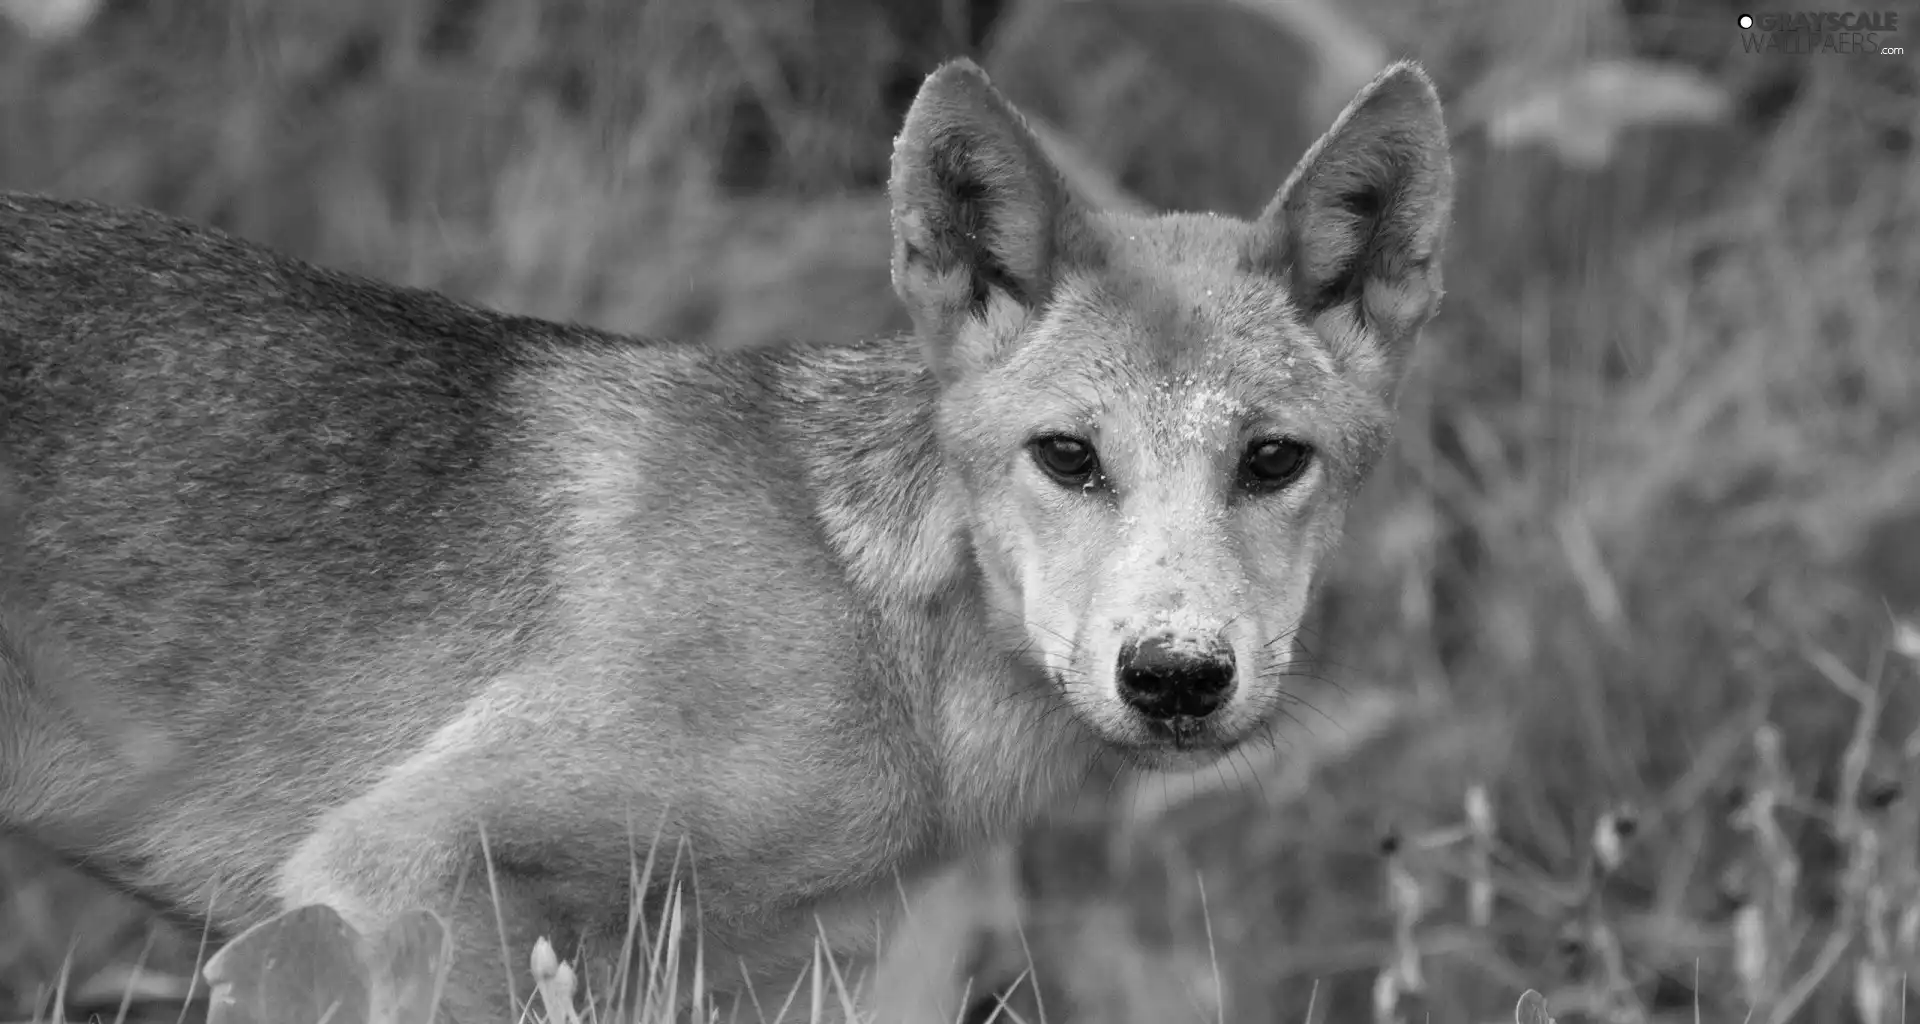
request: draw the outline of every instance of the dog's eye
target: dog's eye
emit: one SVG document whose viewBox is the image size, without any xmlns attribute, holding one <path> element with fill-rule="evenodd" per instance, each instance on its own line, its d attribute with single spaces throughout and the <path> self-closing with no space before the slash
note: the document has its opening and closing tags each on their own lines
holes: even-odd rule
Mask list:
<svg viewBox="0 0 1920 1024">
<path fill-rule="evenodd" d="M 1243 466 L 1243 476 L 1248 486 L 1264 490 L 1283 488 L 1297 480 L 1304 472 L 1311 460 L 1313 452 L 1309 445 L 1290 439 L 1258 441 L 1249 447 Z"/>
<path fill-rule="evenodd" d="M 1091 482 L 1098 468 L 1098 461 L 1091 444 L 1076 438 L 1056 435 L 1040 438 L 1031 443 L 1030 450 L 1035 461 L 1047 474 L 1064 486 L 1085 487 Z"/>
</svg>

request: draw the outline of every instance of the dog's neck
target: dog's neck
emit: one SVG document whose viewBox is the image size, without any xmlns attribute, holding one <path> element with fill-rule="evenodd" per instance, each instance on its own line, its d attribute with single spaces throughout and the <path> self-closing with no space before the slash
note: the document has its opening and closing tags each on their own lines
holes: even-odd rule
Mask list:
<svg viewBox="0 0 1920 1024">
<path fill-rule="evenodd" d="M 935 423 L 940 387 L 923 365 L 916 340 L 902 335 L 848 346 L 796 347 L 779 352 L 776 391 L 785 406 L 782 417 L 801 461 L 821 526 L 855 587 L 869 600 L 882 605 L 915 604 L 952 597 L 955 589 L 975 586 L 965 496 L 938 440 Z"/>
<path fill-rule="evenodd" d="M 996 621 L 974 554 L 969 498 L 936 433 L 940 386 L 923 362 L 919 342 L 906 335 L 842 347 L 798 347 L 779 353 L 773 380 L 795 456 L 804 460 L 813 509 L 852 586 L 883 623 L 914 691 L 910 698 L 925 743 L 938 752 L 946 797 L 943 846 L 965 845 L 1024 826 L 1087 778 L 1100 749 L 1070 715 L 1044 713 L 1058 698 L 1037 667 L 1024 657 L 1020 623 Z"/>
</svg>

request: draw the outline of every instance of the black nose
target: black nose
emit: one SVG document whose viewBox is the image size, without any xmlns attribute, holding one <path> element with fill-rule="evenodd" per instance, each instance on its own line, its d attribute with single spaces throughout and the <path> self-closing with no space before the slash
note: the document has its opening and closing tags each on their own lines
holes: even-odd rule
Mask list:
<svg viewBox="0 0 1920 1024">
<path fill-rule="evenodd" d="M 1177 643 L 1170 637 L 1154 637 L 1137 643 L 1129 642 L 1120 651 L 1118 666 L 1118 689 L 1124 701 L 1143 714 L 1161 720 L 1204 717 L 1218 708 L 1232 693 L 1234 682 L 1234 661 L 1231 648 L 1223 644 L 1196 645 L 1184 641 Z"/>
</svg>

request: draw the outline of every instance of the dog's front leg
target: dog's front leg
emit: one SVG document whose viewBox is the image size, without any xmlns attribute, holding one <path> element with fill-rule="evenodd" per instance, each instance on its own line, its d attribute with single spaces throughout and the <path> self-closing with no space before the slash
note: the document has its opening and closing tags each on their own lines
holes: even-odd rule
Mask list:
<svg viewBox="0 0 1920 1024">
<path fill-rule="evenodd" d="M 526 747 L 498 738 L 434 745 L 395 768 L 370 790 L 325 814 L 280 870 L 277 892 L 285 908 L 325 903 L 366 935 L 376 934 L 403 912 L 420 908 L 440 913 L 449 925 L 454 956 L 439 1019 L 469 1024 L 515 1021 L 532 988 L 526 965 L 535 942 L 545 936 L 560 950 L 571 952 L 594 922 L 583 920 L 582 893 L 606 905 L 614 918 L 629 896 L 621 870 L 549 878 L 525 866 L 496 870 L 502 849 L 536 850 L 553 837 L 540 816 L 551 801 L 538 790 L 545 773 L 527 761 Z M 570 898 L 554 898 L 563 887 Z"/>
</svg>

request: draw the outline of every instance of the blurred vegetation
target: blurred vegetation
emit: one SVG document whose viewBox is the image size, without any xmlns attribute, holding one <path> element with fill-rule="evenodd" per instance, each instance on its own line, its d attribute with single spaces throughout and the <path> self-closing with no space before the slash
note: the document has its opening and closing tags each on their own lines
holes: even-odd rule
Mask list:
<svg viewBox="0 0 1920 1024">
<path fill-rule="evenodd" d="M 1456 130 L 1459 191 L 1444 305 L 1410 375 L 1397 451 L 1356 511 L 1315 642 L 1329 710 L 1354 694 L 1393 693 L 1400 711 L 1276 805 L 1252 815 L 1242 791 L 1170 811 L 1146 855 L 1113 865 L 1101 890 L 1058 837 L 1029 842 L 1029 895 L 1039 908 L 1121 907 L 1127 941 L 1173 955 L 1215 937 L 1227 1020 L 1369 1017 L 1381 967 L 1396 957 L 1394 902 L 1383 894 L 1382 836 L 1413 837 L 1457 822 L 1469 786 L 1484 785 L 1498 817 L 1500 900 L 1485 926 L 1463 918 L 1460 864 L 1410 846 L 1393 860 L 1424 880 L 1422 1011 L 1441 1021 L 1500 1018 L 1523 987 L 1572 992 L 1609 973 L 1647 1014 L 1746 1018 L 1734 922 L 1754 898 L 1739 871 L 1753 845 L 1729 817 L 1753 774 L 1753 727 L 1776 724 L 1793 785 L 1783 828 L 1803 865 L 1793 933 L 1773 936 L 1783 976 L 1804 977 L 1840 910 L 1846 847 L 1819 809 L 1847 792 L 1839 766 L 1860 712 L 1835 666 L 1880 684 L 1871 766 L 1875 784 L 1920 800 L 1917 665 L 1886 648 L 1893 621 L 1920 610 L 1920 166 L 1914 57 L 1748 55 L 1721 0 L 1360 0 L 1335 10 L 1361 52 L 1419 57 L 1439 79 Z M 1273 32 L 1248 2 L 833 0 L 110 0 L 82 35 L 53 43 L 0 32 L 0 186 L 140 203 L 213 223 L 295 254 L 511 309 L 729 345 L 868 335 L 904 326 L 887 289 L 884 181 L 891 134 L 921 74 L 943 55 L 980 54 L 1006 90 L 1153 206 L 1253 211 L 1326 121 L 1325 82 L 1352 92 L 1325 39 Z M 1487 130 L 1518 102 L 1553 100 L 1578 68 L 1624 58 L 1686 69 L 1727 101 L 1710 123 L 1627 125 L 1601 161 L 1570 161 L 1549 132 L 1519 141 Z M 69 946 L 65 931 L 118 913 L 22 856 L 0 863 L 19 942 L 0 941 L 0 980 L 26 1010 Z M 1610 969 L 1575 925 L 1593 905 L 1565 895 L 1593 871 L 1595 822 L 1625 807 L 1636 827 L 1604 888 L 1622 963 Z M 1796 1019 L 1854 1020 L 1848 970 L 1833 969 Z M 1063 1008 L 1090 947 L 1075 938 L 1036 966 Z M 1605 130 L 1606 94 L 1545 108 L 1563 136 Z M 75 949 L 82 975 L 117 955 L 97 941 Z M 1339 735 L 1338 711 L 1305 727 Z M 1212 896 L 1203 922 L 1193 878 Z"/>
</svg>

